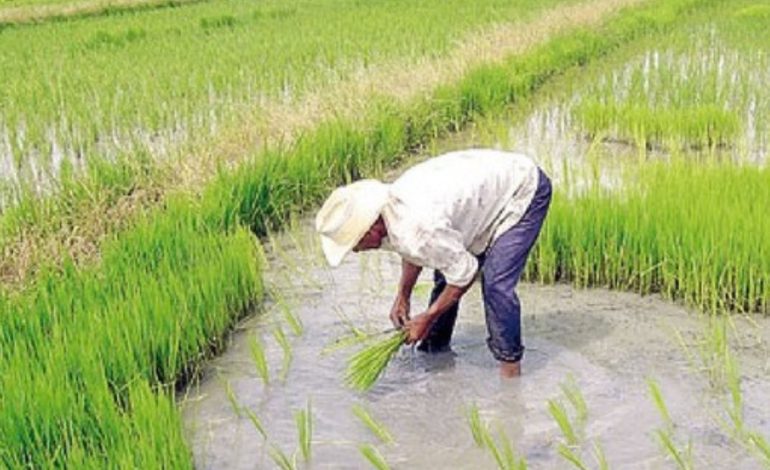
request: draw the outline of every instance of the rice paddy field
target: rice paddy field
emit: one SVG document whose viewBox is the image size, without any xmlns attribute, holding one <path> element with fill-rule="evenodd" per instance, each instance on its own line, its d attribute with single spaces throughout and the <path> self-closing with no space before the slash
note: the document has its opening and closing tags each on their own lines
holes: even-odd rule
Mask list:
<svg viewBox="0 0 770 470">
<path fill-rule="evenodd" d="M 770 103 L 770 2 L 753 0 L 415 1 L 358 2 L 341 0 L 233 2 L 219 0 L 97 7 L 74 2 L 76 13 L 41 15 L 31 8 L 65 6 L 64 2 L 4 2 L 0 7 L 0 208 L 0 468 L 436 468 L 767 468 L 770 464 L 770 416 L 766 412 L 770 299 L 770 176 L 767 167 Z M 474 291 L 463 305 L 453 353 L 429 357 L 402 348 L 370 390 L 355 392 L 345 385 L 346 364 L 358 348 L 340 343 L 346 334 L 383 332 L 398 260 L 379 255 L 350 258 L 339 272 L 324 268 L 307 216 L 337 184 L 372 175 L 392 179 L 402 168 L 443 150 L 485 145 L 528 152 L 553 176 L 556 192 L 546 225 L 529 263 L 523 293 L 528 354 L 521 380 L 501 382 L 484 347 L 481 303 Z M 428 278 L 419 283 L 414 303 L 426 301 Z M 28 16 L 2 16 L 11 8 Z"/>
</svg>

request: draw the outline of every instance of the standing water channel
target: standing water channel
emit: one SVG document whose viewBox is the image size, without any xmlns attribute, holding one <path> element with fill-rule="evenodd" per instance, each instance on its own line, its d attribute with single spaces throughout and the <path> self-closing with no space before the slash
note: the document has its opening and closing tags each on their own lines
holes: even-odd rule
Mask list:
<svg viewBox="0 0 770 470">
<path fill-rule="evenodd" d="M 373 444 L 392 468 L 498 468 L 491 453 L 475 444 L 467 412 L 474 406 L 497 440 L 504 437 L 531 468 L 561 469 L 572 466 L 558 450 L 567 441 L 548 406 L 561 405 L 575 429 L 577 439 L 569 448 L 590 468 L 600 468 L 596 448 L 600 448 L 611 468 L 676 468 L 674 456 L 663 448 L 661 436 L 666 436 L 683 457 L 689 453 L 696 468 L 763 468 L 761 456 L 736 433 L 731 417 L 735 402 L 726 389 L 716 386 L 708 370 L 708 347 L 716 329 L 708 316 L 654 296 L 557 285 L 520 284 L 526 350 L 522 377 L 505 381 L 498 376 L 497 365 L 485 346 L 486 330 L 479 288 L 475 285 L 463 299 L 450 353 L 428 355 L 404 346 L 375 386 L 367 393 L 354 392 L 344 385 L 345 368 L 356 347 L 331 350 L 336 340 L 350 333 L 350 324 L 375 332 L 390 328 L 388 313 L 396 291 L 400 267 L 398 256 L 383 252 L 351 254 L 338 269 L 326 268 L 310 220 L 303 220 L 267 243 L 267 283 L 272 294 L 261 311 L 244 321 L 236 330 L 225 353 L 209 363 L 181 399 L 187 431 L 198 469 L 278 468 L 273 458 L 279 449 L 302 468 L 358 469 L 372 466 L 358 450 L 362 444 Z M 580 94 L 571 89 L 567 95 L 546 97 L 518 118 L 510 117 L 484 124 L 435 145 L 431 153 L 468 146 L 492 146 L 527 151 L 548 168 L 559 186 L 569 175 L 590 175 L 599 164 L 601 177 L 613 185 L 612 159 L 635 159 L 637 152 L 617 139 L 605 139 L 598 144 L 581 140 L 572 120 Z M 770 322 L 764 318 L 734 315 L 721 319 L 740 369 L 743 430 L 770 437 L 770 409 L 766 405 L 770 390 Z M 313 423 L 311 458 L 306 463 L 299 452 L 296 413 L 309 407 Z M 361 405 L 392 434 L 392 443 L 382 443 L 352 411 L 354 405 Z M 763 130 L 748 127 L 744 152 L 753 160 L 763 160 L 766 152 Z M 427 306 L 432 274 L 425 270 L 415 290 L 411 311 L 418 313 Z M 270 375 L 267 384 L 259 374 L 252 354 L 255 337 L 264 347 Z M 668 56 L 648 51 L 625 65 L 645 69 Z M 658 385 L 671 419 L 666 421 L 650 394 L 650 381 Z M 583 396 L 587 411 L 583 420 L 567 394 Z M 298 316 L 303 326 L 301 333 L 292 331 L 288 316 Z M 252 418 L 258 419 L 267 437 L 258 432 Z M 726 59 L 715 54 L 717 65 Z M 615 77 L 634 75 L 620 71 Z"/>
</svg>

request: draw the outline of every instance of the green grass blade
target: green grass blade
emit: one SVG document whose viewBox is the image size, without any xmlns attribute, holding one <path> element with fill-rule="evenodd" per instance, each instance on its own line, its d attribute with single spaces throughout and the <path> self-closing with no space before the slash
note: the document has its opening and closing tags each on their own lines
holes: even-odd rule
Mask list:
<svg viewBox="0 0 770 470">
<path fill-rule="evenodd" d="M 390 467 L 387 463 L 384 458 L 377 449 L 372 446 L 368 444 L 363 444 L 359 446 L 359 451 L 374 468 L 378 470 L 390 470 Z"/>
<path fill-rule="evenodd" d="M 393 437 L 384 425 L 372 417 L 368 411 L 360 405 L 356 404 L 352 408 L 354 415 L 383 443 L 388 444 L 393 442 Z"/>
</svg>

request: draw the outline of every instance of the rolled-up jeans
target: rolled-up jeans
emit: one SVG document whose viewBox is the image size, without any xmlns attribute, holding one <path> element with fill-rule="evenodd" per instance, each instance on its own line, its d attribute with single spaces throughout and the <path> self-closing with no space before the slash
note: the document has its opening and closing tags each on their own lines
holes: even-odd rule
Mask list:
<svg viewBox="0 0 770 470">
<path fill-rule="evenodd" d="M 520 220 L 513 226 L 496 239 L 484 253 L 478 257 L 480 265 L 482 289 L 488 335 L 487 344 L 495 359 L 506 362 L 517 362 L 522 358 L 524 350 L 521 335 L 521 306 L 515 289 L 526 263 L 529 254 L 540 232 L 550 204 L 552 191 L 550 178 L 540 169 L 537 189 L 530 204 Z M 425 340 L 417 348 L 423 351 L 434 352 L 444 350 L 449 346 L 459 307 L 459 301 L 436 320 Z M 434 285 L 430 299 L 430 305 L 434 302 L 446 286 L 446 280 L 440 271 L 434 271 Z"/>
</svg>

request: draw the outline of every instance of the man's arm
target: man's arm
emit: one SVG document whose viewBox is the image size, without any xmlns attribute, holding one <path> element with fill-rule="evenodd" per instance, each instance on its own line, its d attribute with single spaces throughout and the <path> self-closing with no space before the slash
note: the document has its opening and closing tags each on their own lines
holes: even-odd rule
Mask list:
<svg viewBox="0 0 770 470">
<path fill-rule="evenodd" d="M 408 321 L 405 326 L 408 332 L 407 343 L 413 343 L 422 340 L 428 333 L 432 324 L 445 312 L 452 306 L 457 303 L 472 285 L 473 280 L 463 287 L 448 284 L 437 298 L 425 312 Z"/>
<path fill-rule="evenodd" d="M 402 268 L 398 291 L 397 295 L 390 313 L 390 318 L 395 327 L 401 327 L 409 320 L 410 304 L 411 295 L 415 284 L 422 270 L 422 267 L 414 264 L 402 258 Z"/>
</svg>

